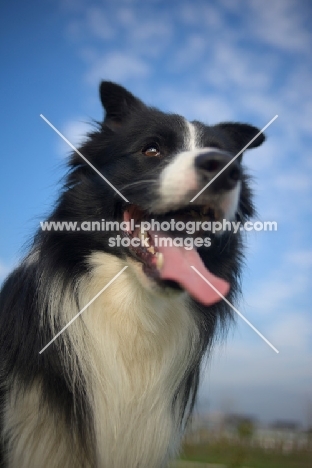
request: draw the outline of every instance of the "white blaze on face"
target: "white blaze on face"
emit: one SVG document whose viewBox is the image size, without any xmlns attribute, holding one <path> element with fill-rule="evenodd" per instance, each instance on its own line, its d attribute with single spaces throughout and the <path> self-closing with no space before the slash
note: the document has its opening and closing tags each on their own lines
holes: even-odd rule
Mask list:
<svg viewBox="0 0 312 468">
<path fill-rule="evenodd" d="M 196 127 L 191 123 L 188 121 L 186 121 L 186 124 L 188 129 L 188 133 L 186 133 L 185 144 L 186 148 L 190 151 L 195 151 L 197 147 L 198 135 Z"/>
<path fill-rule="evenodd" d="M 160 205 L 165 210 L 172 207 L 176 207 L 189 201 L 189 194 L 197 190 L 198 188 L 198 179 L 194 163 L 195 158 L 203 149 L 199 150 L 197 146 L 197 134 L 196 127 L 191 123 L 185 120 L 185 127 L 184 150 L 176 155 L 170 163 L 166 166 L 161 175 L 160 182 Z"/>
</svg>

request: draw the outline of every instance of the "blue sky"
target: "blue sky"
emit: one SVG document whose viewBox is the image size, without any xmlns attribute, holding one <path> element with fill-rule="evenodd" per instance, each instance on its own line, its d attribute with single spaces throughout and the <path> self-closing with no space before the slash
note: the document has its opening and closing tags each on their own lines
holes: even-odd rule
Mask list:
<svg viewBox="0 0 312 468">
<path fill-rule="evenodd" d="M 118 1 L 56 0 L 3 2 L 0 10 L 1 96 L 1 215 L 0 280 L 16 264 L 23 253 L 23 247 L 50 209 L 56 197 L 69 149 L 38 115 L 43 114 L 74 144 L 79 144 L 92 119 L 101 119 L 103 114 L 98 97 L 98 85 L 101 79 L 116 80 L 149 104 L 208 123 L 230 120 L 249 122 L 261 128 L 278 113 L 278 119 L 266 130 L 267 140 L 262 147 L 245 154 L 245 164 L 254 178 L 258 219 L 278 221 L 278 232 L 252 232 L 245 237 L 248 248 L 244 281 L 244 296 L 238 308 L 281 352 L 277 355 L 239 318 L 226 343 L 217 347 L 202 384 L 199 408 L 216 412 L 224 408 L 257 416 L 259 420 L 294 419 L 312 425 L 312 362 L 311 277 L 312 263 L 311 224 L 312 68 L 310 54 L 312 39 L 312 3 L 304 0 L 272 0 L 268 3 L 258 0 L 214 1 L 200 0 L 162 1 L 122 0 Z"/>
</svg>

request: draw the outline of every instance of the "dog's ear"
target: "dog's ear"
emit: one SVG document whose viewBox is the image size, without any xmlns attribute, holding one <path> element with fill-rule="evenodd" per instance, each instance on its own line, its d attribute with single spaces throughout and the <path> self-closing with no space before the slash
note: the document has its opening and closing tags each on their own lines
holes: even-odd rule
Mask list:
<svg viewBox="0 0 312 468">
<path fill-rule="evenodd" d="M 255 137 L 260 131 L 259 129 L 251 125 L 242 123 L 237 123 L 225 122 L 217 125 L 219 129 L 226 131 L 227 137 L 231 139 L 239 150 L 243 149 L 251 140 L 253 140 L 247 149 L 252 148 L 258 147 L 265 141 L 265 137 L 263 133 L 259 134 L 256 139 Z"/>
<path fill-rule="evenodd" d="M 104 120 L 104 124 L 108 126 L 112 130 L 117 130 L 134 110 L 145 107 L 142 102 L 123 87 L 115 83 L 108 81 L 103 81 L 100 85 L 100 98 L 105 111 L 106 112 Z"/>
</svg>

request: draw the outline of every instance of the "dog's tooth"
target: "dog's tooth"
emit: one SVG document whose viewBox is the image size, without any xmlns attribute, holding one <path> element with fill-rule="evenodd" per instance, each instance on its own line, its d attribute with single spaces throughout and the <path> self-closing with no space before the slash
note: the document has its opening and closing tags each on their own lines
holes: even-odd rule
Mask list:
<svg viewBox="0 0 312 468">
<path fill-rule="evenodd" d="M 156 252 L 156 266 L 158 270 L 162 270 L 160 269 L 162 268 L 164 264 L 164 260 L 163 255 L 161 252 Z"/>
<path fill-rule="evenodd" d="M 147 251 L 150 253 L 154 255 L 155 253 L 155 251 L 154 246 L 149 246 L 151 247 L 147 248 Z"/>
<path fill-rule="evenodd" d="M 147 231 L 146 231 L 141 228 L 140 233 L 141 231 L 141 241 L 144 242 L 145 248 L 147 244 L 148 246 L 149 244 L 149 242 L 150 238 Z"/>
</svg>

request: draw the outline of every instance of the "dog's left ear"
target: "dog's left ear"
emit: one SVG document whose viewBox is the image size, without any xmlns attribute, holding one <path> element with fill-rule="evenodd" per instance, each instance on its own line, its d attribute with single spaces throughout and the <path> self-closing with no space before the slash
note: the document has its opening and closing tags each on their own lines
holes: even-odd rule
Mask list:
<svg viewBox="0 0 312 468">
<path fill-rule="evenodd" d="M 238 150 L 240 150 L 244 148 L 260 131 L 259 129 L 251 125 L 242 123 L 238 123 L 224 122 L 226 123 L 221 123 L 216 126 L 221 129 L 226 131 L 227 135 L 236 145 Z M 265 137 L 263 133 L 257 136 L 253 142 L 249 145 L 247 149 L 252 148 L 258 147 L 265 141 Z"/>
<path fill-rule="evenodd" d="M 115 83 L 107 81 L 103 81 L 100 85 L 100 98 L 105 111 L 106 112 L 104 120 L 104 124 L 108 126 L 112 130 L 117 130 L 134 110 L 145 107 L 142 102 L 123 87 Z"/>
</svg>

